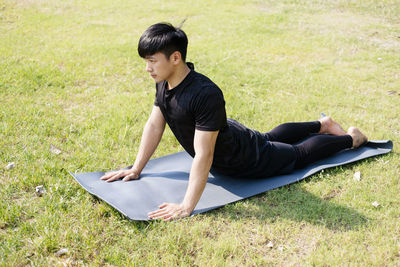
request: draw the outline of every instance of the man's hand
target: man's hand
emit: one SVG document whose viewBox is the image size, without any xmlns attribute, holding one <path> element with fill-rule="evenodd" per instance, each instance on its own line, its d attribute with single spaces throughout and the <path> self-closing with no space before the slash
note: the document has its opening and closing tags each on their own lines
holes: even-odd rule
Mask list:
<svg viewBox="0 0 400 267">
<path fill-rule="evenodd" d="M 99 179 L 107 181 L 105 182 L 111 182 L 124 177 L 122 180 L 127 181 L 134 179 L 138 179 L 141 172 L 147 163 L 157 147 L 160 141 L 164 131 L 166 123 L 162 113 L 158 106 L 153 106 L 152 112 L 144 128 L 137 156 L 132 168 L 128 170 L 121 170 L 107 173 Z"/>
<path fill-rule="evenodd" d="M 133 169 L 130 169 L 126 170 L 122 170 L 105 173 L 106 174 L 99 179 L 104 180 L 107 182 L 111 182 L 114 181 L 123 177 L 122 181 L 128 181 L 134 179 L 138 179 L 140 174 Z"/>
<path fill-rule="evenodd" d="M 165 221 L 172 221 L 170 220 L 186 217 L 190 215 L 191 211 L 185 209 L 183 205 L 182 204 L 170 203 L 162 203 L 164 204 L 160 205 L 158 210 L 148 213 L 149 218 L 152 219 L 161 219 Z"/>
</svg>

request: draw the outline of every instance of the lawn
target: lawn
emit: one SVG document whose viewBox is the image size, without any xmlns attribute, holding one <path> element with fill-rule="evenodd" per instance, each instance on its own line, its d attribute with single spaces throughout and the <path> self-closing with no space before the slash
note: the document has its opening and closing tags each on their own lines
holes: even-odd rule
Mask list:
<svg viewBox="0 0 400 267">
<path fill-rule="evenodd" d="M 59 1 L 41 0 L 0 0 L 0 266 L 46 265 L 225 266 L 310 266 L 356 265 L 361 266 L 400 266 L 400 156 L 397 145 L 400 141 L 400 3 L 396 0 L 376 1 L 260 0 L 180 1 L 138 0 L 134 1 L 74 0 Z M 195 63 L 196 70 L 208 76 L 219 85 L 225 96 L 228 116 L 252 128 L 265 131 L 283 122 L 316 120 L 323 111 L 347 127 L 358 126 L 373 140 L 390 138 L 394 143 L 394 151 L 389 154 L 321 172 L 301 182 L 262 194 L 207 213 L 169 223 L 157 221 L 134 223 L 83 190 L 66 171 L 81 172 L 115 169 L 132 164 L 135 158 L 143 127 L 151 110 L 155 91 L 154 83 L 145 71 L 145 64 L 137 54 L 137 43 L 142 31 L 155 22 L 167 21 L 176 25 L 186 18 L 184 29 L 189 39 L 188 60 Z M 168 128 L 154 158 L 183 150 Z M 46 192 L 40 197 L 35 194 L 35 188 L 42 184 Z M 353 174 L 361 171 L 361 181 L 354 181 Z M 15 168 L 6 168 L 13 161 Z"/>
</svg>

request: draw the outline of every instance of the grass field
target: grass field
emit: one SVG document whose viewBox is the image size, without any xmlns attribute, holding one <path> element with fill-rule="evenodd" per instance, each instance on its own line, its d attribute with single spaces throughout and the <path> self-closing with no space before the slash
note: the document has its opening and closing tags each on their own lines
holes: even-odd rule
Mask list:
<svg viewBox="0 0 400 267">
<path fill-rule="evenodd" d="M 0 266 L 42 265 L 233 266 L 311 266 L 353 265 L 358 266 L 400 266 L 400 157 L 397 146 L 400 141 L 400 4 L 398 0 L 330 1 L 311 0 L 259 1 L 230 0 L 212 1 L 163 1 L 155 0 L 119 1 L 90 0 L 84 1 L 14 0 L 0 0 Z M 154 221 L 148 223 L 132 222 L 82 189 L 66 171 L 81 172 L 115 169 L 134 163 L 142 128 L 152 107 L 155 90 L 153 82 L 144 69 L 144 62 L 137 54 L 137 41 L 143 31 L 154 22 L 166 21 L 178 25 L 186 17 L 184 28 L 189 38 L 188 60 L 194 62 L 197 70 L 213 79 L 224 91 L 228 116 L 258 130 L 266 131 L 282 122 L 312 120 L 319 118 L 320 111 L 330 115 L 346 127 L 359 126 L 372 139 L 391 139 L 396 147 L 390 154 L 322 172 L 302 182 L 271 191 L 208 213 L 170 223 Z M 168 128 L 154 158 L 182 150 Z M 34 188 L 42 184 L 47 192 L 41 197 L 36 196 Z M 353 181 L 353 173 L 361 171 L 361 182 Z M 9 162 L 15 162 L 15 169 L 6 169 Z M 61 249 L 68 249 L 64 255 L 56 254 Z"/>
</svg>

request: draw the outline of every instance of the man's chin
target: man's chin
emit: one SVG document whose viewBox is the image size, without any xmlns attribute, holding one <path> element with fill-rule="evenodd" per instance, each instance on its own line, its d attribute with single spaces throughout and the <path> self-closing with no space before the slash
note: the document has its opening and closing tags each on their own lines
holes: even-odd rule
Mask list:
<svg viewBox="0 0 400 267">
<path fill-rule="evenodd" d="M 157 83 L 158 83 L 162 81 L 162 79 L 157 76 L 153 77 L 154 76 L 151 76 L 153 80 Z"/>
</svg>

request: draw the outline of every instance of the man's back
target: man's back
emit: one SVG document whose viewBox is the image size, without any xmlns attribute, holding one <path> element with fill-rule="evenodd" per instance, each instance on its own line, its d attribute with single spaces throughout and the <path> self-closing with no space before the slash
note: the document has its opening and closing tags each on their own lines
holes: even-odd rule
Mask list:
<svg viewBox="0 0 400 267">
<path fill-rule="evenodd" d="M 294 153 L 291 149 L 287 152 L 286 159 L 276 163 L 269 155 L 271 148 L 264 135 L 257 131 L 249 129 L 236 121 L 231 119 L 227 119 L 226 115 L 224 98 L 221 90 L 210 79 L 203 75 L 194 71 L 194 64 L 188 63 L 191 71 L 179 85 L 172 89 L 168 89 L 168 85 L 166 81 L 161 82 L 156 85 L 157 90 L 154 104 L 159 107 L 163 114 L 166 121 L 177 139 L 186 151 L 193 157 L 195 156 L 193 144 L 195 130 L 210 131 L 219 131 L 215 149 L 212 170 L 224 174 L 231 175 L 250 176 L 254 177 L 271 175 L 276 173 L 286 166 L 290 165 L 294 158 Z M 292 166 L 288 167 L 286 171 L 290 171 Z"/>
</svg>

